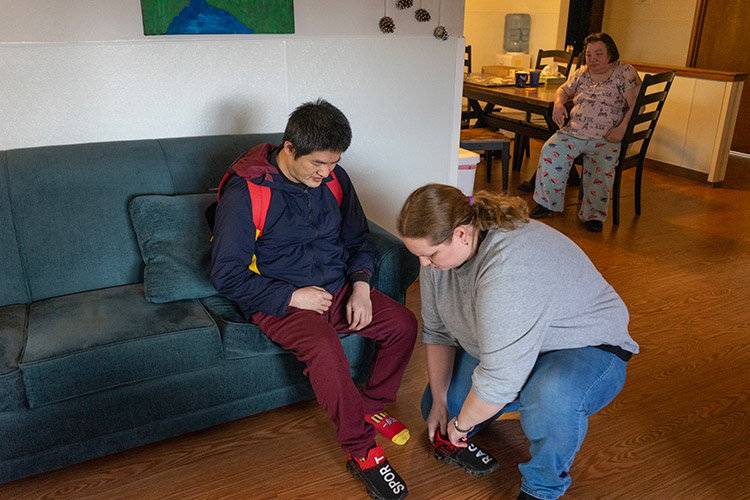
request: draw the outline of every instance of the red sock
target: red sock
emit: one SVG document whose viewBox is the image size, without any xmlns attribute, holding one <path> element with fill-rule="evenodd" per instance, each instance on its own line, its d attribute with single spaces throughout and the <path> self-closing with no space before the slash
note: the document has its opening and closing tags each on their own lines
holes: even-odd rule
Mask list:
<svg viewBox="0 0 750 500">
<path fill-rule="evenodd" d="M 396 444 L 403 445 L 409 440 L 410 436 L 408 429 L 397 419 L 384 412 L 381 412 L 374 415 L 366 415 L 366 421 L 374 425 L 381 434 Z"/>
</svg>

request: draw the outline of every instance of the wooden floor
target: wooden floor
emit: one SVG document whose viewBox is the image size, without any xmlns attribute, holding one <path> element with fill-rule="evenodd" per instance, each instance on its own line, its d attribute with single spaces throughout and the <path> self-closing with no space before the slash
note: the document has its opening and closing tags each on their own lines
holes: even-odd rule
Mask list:
<svg viewBox="0 0 750 500">
<path fill-rule="evenodd" d="M 589 433 L 571 471 L 573 485 L 564 498 L 585 499 L 693 500 L 750 499 L 750 250 L 750 161 L 732 159 L 723 188 L 712 188 L 654 172 L 645 172 L 643 215 L 636 219 L 632 212 L 632 170 L 623 178 L 622 216 L 619 228 L 606 223 L 603 234 L 587 233 L 575 218 L 576 206 L 569 206 L 563 215 L 546 221 L 578 243 L 623 298 L 631 313 L 630 332 L 643 351 L 630 362 L 626 387 L 612 404 L 590 419 Z M 334 441 L 334 428 L 315 401 L 278 409 L 195 433 L 0 486 L 0 499 L 366 499 L 362 485 L 345 471 L 344 458 Z M 423 347 L 418 343 L 396 402 L 389 410 L 411 426 L 412 437 L 405 447 L 384 443 L 387 459 L 407 481 L 411 499 L 515 499 L 521 485 L 517 464 L 528 459 L 527 444 L 517 420 L 501 420 L 477 437 L 477 442 L 493 453 L 501 464 L 499 471 L 478 480 L 433 459 L 419 412 L 419 400 L 427 378 Z M 514 187 L 529 176 L 539 148 L 534 144 L 531 161 L 525 163 L 523 173 L 514 173 L 509 184 Z M 419 316 L 418 284 L 411 288 L 407 305 Z M 485 187 L 483 164 L 479 166 L 477 187 Z M 569 205 L 577 205 L 576 193 L 570 190 Z M 499 175 L 489 188 L 499 190 Z"/>
</svg>

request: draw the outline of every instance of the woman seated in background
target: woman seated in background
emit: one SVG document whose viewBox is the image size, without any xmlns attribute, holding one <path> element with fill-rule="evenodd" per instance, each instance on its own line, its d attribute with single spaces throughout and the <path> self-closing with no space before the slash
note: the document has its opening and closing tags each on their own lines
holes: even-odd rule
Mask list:
<svg viewBox="0 0 750 500">
<path fill-rule="evenodd" d="M 421 306 L 429 383 L 422 398 L 422 412 L 438 458 L 457 463 L 476 476 L 498 468 L 476 469 L 470 461 L 486 453 L 464 440 L 505 412 L 518 411 L 522 428 L 530 443 L 531 460 L 519 466 L 522 476 L 520 499 L 556 499 L 571 485 L 569 470 L 585 436 L 589 416 L 601 410 L 620 392 L 625 380 L 627 360 L 639 349 L 627 331 L 629 315 L 624 303 L 579 247 L 558 231 L 527 217 L 527 205 L 522 199 L 481 191 L 467 198 L 457 188 L 431 183 L 413 192 L 406 201 L 397 220 L 398 230 L 407 248 L 420 259 Z"/>
<path fill-rule="evenodd" d="M 641 81 L 635 69 L 630 65 L 619 62 L 619 52 L 612 37 L 605 33 L 590 34 L 584 41 L 585 60 L 586 65 L 580 68 L 555 92 L 552 120 L 561 128 L 547 140 L 542 148 L 537 169 L 534 199 L 538 204 L 530 213 L 531 218 L 549 217 L 553 211 L 563 212 L 566 181 L 576 156 L 583 155 L 583 169 L 581 178 L 583 193 L 583 200 L 578 215 L 588 231 L 600 232 L 607 217 L 610 193 L 614 182 L 614 171 L 620 151 L 620 146 L 640 88 Z M 573 104 L 567 124 L 568 112 L 565 105 L 572 98 Z"/>
</svg>

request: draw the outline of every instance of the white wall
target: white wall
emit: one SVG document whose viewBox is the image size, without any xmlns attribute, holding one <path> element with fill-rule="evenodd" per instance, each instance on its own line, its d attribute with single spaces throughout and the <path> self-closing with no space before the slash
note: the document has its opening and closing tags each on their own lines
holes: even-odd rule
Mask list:
<svg viewBox="0 0 750 500">
<path fill-rule="evenodd" d="M 472 46 L 472 71 L 481 72 L 481 66 L 498 64 L 497 55 L 503 53 L 503 40 L 506 13 L 527 13 L 531 15 L 531 28 L 529 44 L 530 65 L 534 65 L 538 49 L 564 49 L 568 15 L 569 0 L 540 0 L 532 2 L 520 0 L 465 0 L 465 9 L 464 35 L 468 44 Z"/>
<path fill-rule="evenodd" d="M 296 35 L 202 36 L 143 37 L 139 0 L 0 0 L 0 96 L 0 149 L 86 142 L 233 133 L 282 132 L 288 115 L 302 101 L 324 97 L 342 109 L 352 121 L 354 140 L 341 162 L 354 179 L 368 216 L 392 231 L 396 214 L 408 192 L 427 182 L 456 183 L 462 61 L 464 41 L 461 37 L 464 1 L 444 2 L 442 15 L 438 11 L 438 0 L 424 0 L 423 6 L 433 13 L 433 22 L 422 24 L 413 20 L 413 11 L 388 10 L 396 25 L 396 34 L 382 35 L 377 24 L 383 13 L 383 3 L 370 0 L 297 0 L 295 7 Z M 448 41 L 439 41 L 431 35 L 440 15 L 451 36 Z"/>
<path fill-rule="evenodd" d="M 685 66 L 686 64 L 697 0 L 651 0 L 641 3 L 631 0 L 605 3 L 602 29 L 613 37 L 617 43 L 621 58 L 628 61 L 677 66 Z"/>
</svg>

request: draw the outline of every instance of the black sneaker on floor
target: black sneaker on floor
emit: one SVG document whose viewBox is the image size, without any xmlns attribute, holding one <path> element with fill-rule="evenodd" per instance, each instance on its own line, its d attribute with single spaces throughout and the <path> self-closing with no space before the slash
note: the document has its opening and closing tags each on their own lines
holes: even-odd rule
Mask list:
<svg viewBox="0 0 750 500">
<path fill-rule="evenodd" d="M 538 219 L 550 217 L 552 215 L 552 211 L 541 205 L 538 205 L 530 211 L 529 216 L 534 219 Z"/>
<path fill-rule="evenodd" d="M 368 493 L 374 500 L 401 500 L 407 496 L 408 491 L 405 483 L 383 456 L 383 446 L 376 446 L 369 450 L 368 455 L 365 460 L 355 458 L 349 455 L 347 462 L 347 470 L 356 478 L 364 482 Z"/>
<path fill-rule="evenodd" d="M 603 224 L 602 221 L 598 220 L 589 220 L 584 223 L 585 229 L 591 232 L 602 232 L 603 228 Z"/>
<path fill-rule="evenodd" d="M 444 461 L 449 464 L 457 464 L 472 476 L 480 477 L 491 473 L 499 468 L 499 463 L 491 455 L 470 442 L 466 448 L 456 447 L 447 439 L 442 438 L 437 431 L 435 438 L 435 458 Z"/>
</svg>

